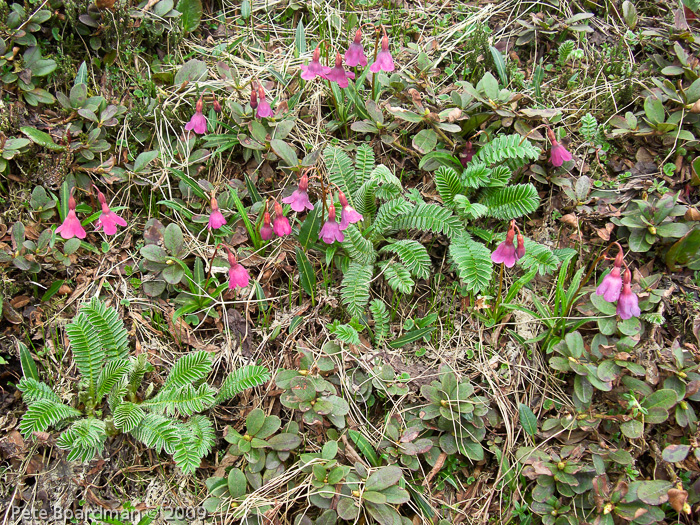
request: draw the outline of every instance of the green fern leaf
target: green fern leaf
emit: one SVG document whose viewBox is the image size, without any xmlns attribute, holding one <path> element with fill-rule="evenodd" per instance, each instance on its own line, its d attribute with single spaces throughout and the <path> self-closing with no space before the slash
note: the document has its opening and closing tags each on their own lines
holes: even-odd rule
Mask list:
<svg viewBox="0 0 700 525">
<path fill-rule="evenodd" d="M 455 197 L 460 194 L 464 193 L 465 189 L 459 176 L 455 170 L 442 166 L 434 173 L 435 184 L 444 204 L 449 207 L 453 207 Z"/>
<path fill-rule="evenodd" d="M 79 460 L 83 462 L 88 462 L 103 451 L 107 436 L 106 429 L 104 421 L 93 418 L 87 418 L 75 422 L 67 429 L 63 431 L 57 442 L 58 448 L 71 451 L 66 460 L 71 461 Z"/>
<path fill-rule="evenodd" d="M 173 454 L 182 437 L 181 423 L 161 415 L 152 413 L 148 413 L 140 422 L 137 427 L 130 432 L 137 440 L 145 444 L 146 446 L 155 450 L 159 453 L 164 450 L 167 454 Z"/>
<path fill-rule="evenodd" d="M 270 374 L 268 369 L 262 366 L 246 365 L 229 374 L 223 382 L 215 399 L 215 403 L 218 404 L 232 398 L 236 395 L 243 391 L 263 384 L 270 380 Z"/>
<path fill-rule="evenodd" d="M 371 172 L 371 179 L 376 181 L 378 185 L 376 192 L 377 198 L 384 200 L 391 200 L 399 197 L 403 190 L 401 182 L 385 165 L 379 165 Z"/>
<path fill-rule="evenodd" d="M 342 245 L 349 257 L 354 261 L 364 264 L 372 264 L 376 259 L 376 251 L 371 241 L 364 237 L 355 224 L 349 226 L 344 232 L 345 236 Z"/>
<path fill-rule="evenodd" d="M 98 403 L 102 400 L 103 396 L 109 393 L 115 385 L 121 382 L 127 375 L 131 368 L 131 364 L 129 360 L 125 359 L 112 359 L 114 360 L 107 361 L 101 371 L 97 381 L 96 403 Z"/>
<path fill-rule="evenodd" d="M 376 218 L 369 229 L 370 233 L 368 233 L 370 239 L 375 240 L 385 233 L 395 222 L 399 216 L 407 214 L 413 209 L 413 205 L 401 198 L 397 198 L 389 201 L 381 205 L 378 211 Z"/>
<path fill-rule="evenodd" d="M 415 284 L 408 269 L 400 263 L 384 262 L 379 264 L 383 271 L 383 274 L 389 285 L 392 289 L 401 293 L 406 294 L 411 293 L 415 285 Z"/>
<path fill-rule="evenodd" d="M 490 178 L 491 169 L 490 169 L 483 163 L 471 161 L 461 175 L 461 182 L 464 187 L 475 189 L 483 187 L 488 185 Z"/>
<path fill-rule="evenodd" d="M 135 392 L 139 387 L 146 373 L 151 371 L 155 368 L 147 361 L 148 357 L 146 353 L 143 353 L 131 358 L 131 370 L 129 376 L 129 388 Z"/>
<path fill-rule="evenodd" d="M 59 396 L 46 384 L 35 379 L 26 377 L 21 379 L 17 387 L 23 394 L 23 398 L 26 404 L 29 405 L 37 401 L 44 399 L 52 401 L 59 404 L 62 402 Z"/>
<path fill-rule="evenodd" d="M 199 457 L 207 456 L 214 448 L 216 439 L 216 435 L 212 423 L 207 417 L 200 415 L 194 415 L 184 425 L 193 435 L 195 439 L 195 448 Z"/>
<path fill-rule="evenodd" d="M 74 359 L 77 367 L 83 377 L 88 383 L 88 393 L 91 398 L 94 398 L 96 384 L 101 370 L 106 357 L 106 353 L 99 339 L 99 333 L 90 323 L 85 313 L 81 312 L 66 327 L 66 332 L 70 341 Z"/>
<path fill-rule="evenodd" d="M 510 186 L 502 188 L 485 189 L 480 202 L 489 208 L 488 214 L 492 217 L 502 220 L 509 220 L 521 217 L 533 212 L 538 208 L 540 200 L 534 185 L 529 183 Z"/>
<path fill-rule="evenodd" d="M 469 291 L 473 293 L 479 293 L 485 291 L 488 287 L 492 274 L 492 268 L 491 253 L 483 244 L 473 241 L 468 236 L 464 236 L 452 241 L 449 251 L 453 264 L 459 277 Z"/>
<path fill-rule="evenodd" d="M 557 256 L 547 247 L 529 240 L 525 237 L 525 242 L 526 254 L 519 261 L 520 266 L 527 270 L 535 268 L 540 275 L 545 275 L 554 272 L 559 266 L 561 262 Z"/>
<path fill-rule="evenodd" d="M 41 399 L 29 405 L 27 410 L 23 416 L 20 425 L 20 431 L 26 438 L 34 432 L 42 432 L 62 421 L 82 416 L 80 411 L 49 399 Z"/>
<path fill-rule="evenodd" d="M 598 125 L 597 121 L 595 117 L 589 113 L 588 113 L 581 118 L 581 126 L 579 131 L 586 141 L 593 142 L 597 135 L 598 131 Z"/>
<path fill-rule="evenodd" d="M 507 185 L 510 181 L 512 176 L 512 172 L 507 166 L 503 165 L 492 167 L 489 177 L 488 187 L 503 187 Z"/>
<path fill-rule="evenodd" d="M 361 343 L 358 331 L 353 327 L 347 324 L 340 324 L 333 329 L 332 333 L 341 341 L 350 344 L 354 345 L 359 346 Z"/>
<path fill-rule="evenodd" d="M 123 432 L 128 433 L 135 429 L 146 415 L 145 411 L 137 404 L 130 402 L 123 402 L 116 407 L 113 413 L 113 416 L 115 427 Z"/>
<path fill-rule="evenodd" d="M 415 229 L 437 233 L 442 233 L 451 238 L 457 236 L 463 228 L 461 223 L 457 217 L 448 209 L 435 204 L 427 204 L 423 203 L 418 205 L 410 212 L 398 217 L 393 226 L 392 230 Z"/>
<path fill-rule="evenodd" d="M 371 301 L 369 308 L 374 322 L 374 334 L 375 344 L 379 345 L 388 338 L 390 327 L 390 316 L 387 308 L 384 302 L 380 299 L 375 299 Z"/>
<path fill-rule="evenodd" d="M 470 203 L 466 196 L 462 195 L 457 195 L 455 198 L 455 210 L 459 216 L 467 220 L 473 220 L 484 216 L 488 212 L 488 208 L 482 204 L 478 203 Z"/>
<path fill-rule="evenodd" d="M 341 285 L 341 299 L 351 317 L 361 318 L 364 313 L 364 310 L 369 300 L 369 293 L 370 285 L 373 273 L 373 265 L 369 264 L 365 265 L 352 261 L 344 275 Z"/>
<path fill-rule="evenodd" d="M 353 199 L 358 186 L 356 179 L 352 161 L 348 155 L 340 148 L 333 146 L 327 146 L 324 150 L 323 154 L 324 160 L 328 173 L 328 179 L 345 194 L 351 205 L 355 208 Z"/>
<path fill-rule="evenodd" d="M 363 217 L 366 220 L 372 221 L 376 213 L 376 196 L 377 182 L 373 180 L 366 180 L 358 189 L 354 198 L 355 208 Z"/>
<path fill-rule="evenodd" d="M 357 148 L 355 166 L 355 177 L 358 185 L 361 185 L 368 181 L 374 168 L 375 158 L 373 149 L 368 144 L 364 143 Z"/>
<path fill-rule="evenodd" d="M 184 430 L 182 439 L 176 444 L 173 458 L 177 466 L 182 470 L 183 474 L 189 474 L 195 472 L 200 465 L 202 456 L 198 454 L 197 445 L 196 441 L 189 430 Z"/>
<path fill-rule="evenodd" d="M 128 343 L 128 335 L 123 322 L 119 317 L 116 309 L 108 307 L 97 297 L 94 297 L 88 304 L 81 307 L 80 311 L 86 315 L 89 322 L 99 333 L 99 338 L 100 342 L 105 349 L 107 359 L 127 359 L 129 354 Z"/>
<path fill-rule="evenodd" d="M 422 244 L 414 240 L 399 240 L 381 248 L 380 252 L 388 252 L 395 253 L 414 276 L 420 279 L 428 279 L 430 275 L 431 261 L 426 249 Z"/>
<path fill-rule="evenodd" d="M 176 361 L 167 377 L 163 386 L 164 390 L 174 389 L 203 380 L 209 374 L 212 364 L 212 355 L 204 351 L 199 351 L 186 354 Z"/>
<path fill-rule="evenodd" d="M 178 388 L 164 389 L 151 399 L 144 402 L 142 406 L 159 413 L 165 412 L 166 415 L 172 416 L 178 413 L 184 416 L 188 416 L 198 412 L 201 412 L 213 406 L 216 392 L 208 384 L 204 383 L 197 388 L 189 384 L 183 386 Z"/>
<path fill-rule="evenodd" d="M 536 160 L 540 154 L 540 150 L 533 145 L 527 138 L 523 139 L 519 134 L 512 135 L 502 135 L 495 138 L 480 148 L 473 160 L 484 163 L 488 166 L 492 166 L 496 164 L 501 164 L 507 161 L 516 161 L 506 163 L 510 166 L 517 165 L 522 165 L 528 160 Z"/>
<path fill-rule="evenodd" d="M 117 407 L 123 403 L 126 396 L 128 392 L 128 382 L 125 380 L 120 381 L 122 382 L 117 383 L 109 393 L 107 397 L 108 406 L 113 414 L 115 413 Z"/>
</svg>

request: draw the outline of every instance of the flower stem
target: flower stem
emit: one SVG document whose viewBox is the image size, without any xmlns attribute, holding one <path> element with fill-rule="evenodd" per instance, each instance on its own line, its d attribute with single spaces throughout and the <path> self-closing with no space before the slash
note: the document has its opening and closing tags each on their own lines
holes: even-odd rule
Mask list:
<svg viewBox="0 0 700 525">
<path fill-rule="evenodd" d="M 505 264 L 501 262 L 501 266 L 499 274 L 499 287 L 497 296 L 493 306 L 493 311 L 495 315 L 498 306 L 499 305 L 502 297 L 502 291 L 504 275 L 504 270 Z"/>
</svg>

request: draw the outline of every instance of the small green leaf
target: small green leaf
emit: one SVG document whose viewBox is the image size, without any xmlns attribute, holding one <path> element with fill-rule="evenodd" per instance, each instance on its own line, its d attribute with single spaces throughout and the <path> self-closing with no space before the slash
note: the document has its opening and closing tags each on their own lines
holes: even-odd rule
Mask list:
<svg viewBox="0 0 700 525">
<path fill-rule="evenodd" d="M 177 11 L 183 14 L 181 16 L 182 26 L 185 33 L 189 33 L 197 29 L 201 20 L 203 10 L 201 0 L 180 0 L 177 5 Z"/>
<path fill-rule="evenodd" d="M 432 333 L 437 327 L 425 327 L 415 330 L 411 331 L 396 339 L 387 345 L 392 348 L 399 348 L 408 344 L 415 341 L 422 340 L 426 336 Z"/>
<path fill-rule="evenodd" d="M 53 139 L 49 134 L 28 126 L 20 127 L 21 132 L 24 134 L 35 143 L 39 145 L 47 148 L 53 151 L 66 151 L 66 146 L 56 144 Z"/>
<path fill-rule="evenodd" d="M 316 276 L 312 266 L 306 254 L 298 245 L 296 248 L 296 258 L 300 274 L 300 282 L 302 287 L 307 294 L 313 298 L 315 293 L 316 280 Z"/>
<path fill-rule="evenodd" d="M 528 435 L 533 436 L 537 433 L 537 419 L 530 407 L 524 404 L 520 403 L 518 408 L 519 410 L 520 422 L 523 428 Z"/>
<path fill-rule="evenodd" d="M 415 135 L 412 141 L 413 148 L 420 153 L 424 155 L 432 151 L 435 147 L 437 143 L 437 135 L 435 131 L 431 129 L 424 129 Z"/>
<path fill-rule="evenodd" d="M 366 438 L 359 432 L 355 430 L 349 430 L 348 434 L 359 450 L 372 466 L 378 467 L 381 463 L 374 449 Z"/>
</svg>

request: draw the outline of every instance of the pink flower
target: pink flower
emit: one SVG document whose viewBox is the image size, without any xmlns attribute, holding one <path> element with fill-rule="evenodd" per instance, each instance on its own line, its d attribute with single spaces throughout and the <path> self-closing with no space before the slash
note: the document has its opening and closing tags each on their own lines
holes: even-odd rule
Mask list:
<svg viewBox="0 0 700 525">
<path fill-rule="evenodd" d="M 517 238 L 517 242 L 516 255 L 518 260 L 524 256 L 526 252 L 524 244 L 524 240 L 523 235 L 519 232 L 518 231 Z"/>
<path fill-rule="evenodd" d="M 207 131 L 207 122 L 206 118 L 203 114 L 203 101 L 201 96 L 196 104 L 196 110 L 194 114 L 186 125 L 185 130 L 189 131 L 193 131 L 197 134 L 205 134 Z"/>
<path fill-rule="evenodd" d="M 339 190 L 339 199 L 342 207 L 341 212 L 341 220 L 339 226 L 340 230 L 345 230 L 351 224 L 359 222 L 363 220 L 363 216 L 358 212 L 351 206 L 349 204 L 343 192 Z"/>
<path fill-rule="evenodd" d="M 619 267 L 614 266 L 610 273 L 606 275 L 600 285 L 596 290 L 596 294 L 600 296 L 602 295 L 605 301 L 609 302 L 613 302 L 617 301 L 620 295 L 622 286 L 622 281 Z"/>
<path fill-rule="evenodd" d="M 318 45 L 314 51 L 312 61 L 307 65 L 302 65 L 300 66 L 302 70 L 301 78 L 305 80 L 311 80 L 318 76 L 322 78 L 331 71 L 331 67 L 323 66 L 320 62 L 320 49 Z"/>
<path fill-rule="evenodd" d="M 634 317 L 639 317 L 641 313 L 638 303 L 638 296 L 631 291 L 631 273 L 629 269 L 624 272 L 622 284 L 622 290 L 619 297 L 616 312 L 619 317 L 624 320 Z"/>
<path fill-rule="evenodd" d="M 275 217 L 273 225 L 273 229 L 274 233 L 281 237 L 291 234 L 291 228 L 290 224 L 288 220 L 283 214 L 283 209 L 281 205 L 277 202 L 274 203 Z"/>
<path fill-rule="evenodd" d="M 394 64 L 392 56 L 389 51 L 388 38 L 385 31 L 383 38 L 382 37 L 381 50 L 377 55 L 375 62 L 370 67 L 370 72 L 377 73 L 382 70 L 388 72 L 394 71 Z"/>
<path fill-rule="evenodd" d="M 69 211 L 63 223 L 56 229 L 56 233 L 60 233 L 62 238 L 67 240 L 76 237 L 83 240 L 86 236 L 86 233 L 80 222 L 76 214 L 76 202 L 72 195 L 69 198 Z"/>
<path fill-rule="evenodd" d="M 210 206 L 211 206 L 211 212 L 208 223 L 208 229 L 218 229 L 228 223 L 220 210 L 219 211 L 218 203 L 216 199 L 212 194 Z"/>
<path fill-rule="evenodd" d="M 313 206 L 310 201 L 307 193 L 308 187 L 308 176 L 304 174 L 301 178 L 297 189 L 289 196 L 283 199 L 282 202 L 290 205 L 295 212 L 302 212 L 306 210 L 313 210 Z"/>
<path fill-rule="evenodd" d="M 561 167 L 565 161 L 566 162 L 571 161 L 573 157 L 572 157 L 571 153 L 567 151 L 565 147 L 558 143 L 556 139 L 553 131 L 549 128 L 547 128 L 548 137 L 552 145 L 550 153 L 550 161 L 554 167 Z"/>
<path fill-rule="evenodd" d="M 117 225 L 123 227 L 127 226 L 127 222 L 110 209 L 104 201 L 101 205 L 102 209 L 102 212 L 100 216 L 97 220 L 97 225 L 96 229 L 98 230 L 102 227 L 106 235 L 114 235 L 117 231 Z"/>
<path fill-rule="evenodd" d="M 263 218 L 263 224 L 260 229 L 260 234 L 262 239 L 267 241 L 272 239 L 274 235 L 273 226 L 272 228 L 270 214 L 266 211 Z"/>
<path fill-rule="evenodd" d="M 519 257 L 516 251 L 516 248 L 513 243 L 515 235 L 515 230 L 511 227 L 507 233 L 505 241 L 500 244 L 492 254 L 491 258 L 494 263 L 503 263 L 506 267 L 510 268 L 514 266 Z"/>
<path fill-rule="evenodd" d="M 327 244 L 332 244 L 336 241 L 341 242 L 344 240 L 344 235 L 341 230 L 339 225 L 336 221 L 336 211 L 331 198 L 331 204 L 329 205 L 328 218 L 319 232 L 319 238 Z"/>
<path fill-rule="evenodd" d="M 213 104 L 213 108 L 216 113 L 221 113 L 222 109 L 220 102 L 216 99 L 214 99 Z"/>
<path fill-rule="evenodd" d="M 355 35 L 354 40 L 350 45 L 345 54 L 345 61 L 347 66 L 351 67 L 362 66 L 362 67 L 366 66 L 368 62 L 361 42 L 362 33 L 360 28 L 358 28 Z"/>
<path fill-rule="evenodd" d="M 257 110 L 256 115 L 259 118 L 268 118 L 273 116 L 273 111 L 270 105 L 266 99 L 264 88 L 260 85 L 258 85 L 258 90 L 259 102 L 257 106 Z"/>
<path fill-rule="evenodd" d="M 248 272 L 245 267 L 244 267 L 238 263 L 234 254 L 226 247 L 228 254 L 228 260 L 230 265 L 229 274 L 229 289 L 233 289 L 237 287 L 243 288 L 248 286 L 250 278 Z"/>
<path fill-rule="evenodd" d="M 336 58 L 335 66 L 330 72 L 325 75 L 325 78 L 333 82 L 336 82 L 340 88 L 345 88 L 349 86 L 348 78 L 354 79 L 356 75 L 352 72 L 345 72 L 342 62 L 342 56 L 338 52 Z"/>
</svg>

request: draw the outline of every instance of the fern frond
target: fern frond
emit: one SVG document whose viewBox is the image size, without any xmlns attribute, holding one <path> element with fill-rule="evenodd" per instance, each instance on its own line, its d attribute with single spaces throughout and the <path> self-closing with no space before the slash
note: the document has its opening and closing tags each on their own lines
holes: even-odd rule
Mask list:
<svg viewBox="0 0 700 525">
<path fill-rule="evenodd" d="M 337 147 L 328 145 L 324 150 L 323 154 L 324 160 L 328 173 L 328 177 L 331 182 L 343 191 L 350 203 L 354 208 L 354 198 L 358 185 L 356 179 L 352 161 L 345 151 Z"/>
<path fill-rule="evenodd" d="M 212 355 L 204 351 L 199 351 L 186 354 L 176 361 L 167 377 L 163 386 L 163 390 L 175 389 L 190 384 L 196 383 L 204 379 L 209 374 L 212 364 Z"/>
<path fill-rule="evenodd" d="M 42 432 L 62 421 L 82 416 L 80 411 L 49 399 L 41 399 L 29 405 L 27 410 L 23 416 L 20 425 L 20 431 L 26 438 L 34 432 Z"/>
<path fill-rule="evenodd" d="M 490 251 L 482 244 L 474 241 L 466 236 L 463 236 L 455 240 L 450 244 L 449 252 L 455 268 L 459 277 L 470 292 L 477 293 L 485 291 L 489 284 L 492 274 L 492 264 Z"/>
<path fill-rule="evenodd" d="M 390 316 L 387 308 L 384 302 L 380 299 L 375 299 L 370 302 L 369 308 L 374 322 L 374 334 L 375 344 L 379 345 L 389 336 L 390 322 Z"/>
<path fill-rule="evenodd" d="M 413 275 L 420 279 L 428 279 L 430 275 L 431 261 L 426 249 L 422 244 L 414 240 L 400 240 L 387 245 L 380 249 L 380 252 L 390 252 L 396 254 Z"/>
<path fill-rule="evenodd" d="M 113 414 L 114 414 L 117 407 L 121 405 L 124 401 L 124 399 L 128 392 L 128 383 L 126 379 L 123 379 L 121 382 L 117 383 L 109 393 L 107 397 L 107 402 L 110 409 Z"/>
<path fill-rule="evenodd" d="M 375 219 L 370 228 L 371 234 L 369 234 L 371 239 L 376 239 L 387 231 L 395 222 L 397 218 L 410 212 L 413 208 L 412 204 L 401 198 L 390 200 L 380 206 Z"/>
<path fill-rule="evenodd" d="M 173 459 L 178 467 L 182 470 L 183 474 L 189 474 L 195 472 L 201 463 L 201 456 L 198 455 L 193 438 L 182 438 L 176 445 L 173 455 Z"/>
<path fill-rule="evenodd" d="M 369 300 L 369 293 L 370 285 L 373 273 L 373 265 L 369 264 L 364 265 L 356 262 L 351 262 L 347 270 L 344 275 L 341 285 L 341 299 L 351 317 L 362 318 L 365 307 Z"/>
<path fill-rule="evenodd" d="M 164 413 L 169 416 L 174 415 L 178 413 L 184 416 L 188 416 L 198 412 L 201 412 L 211 407 L 214 403 L 216 391 L 207 384 L 203 383 L 197 389 L 189 383 L 179 388 L 162 389 L 157 395 L 143 403 L 142 406 L 157 413 Z"/>
<path fill-rule="evenodd" d="M 94 297 L 89 303 L 81 307 L 80 311 L 85 314 L 89 322 L 99 333 L 99 338 L 100 342 L 105 349 L 107 359 L 127 359 L 129 354 L 128 345 L 128 335 L 123 322 L 114 308 L 107 307 L 98 297 Z"/>
<path fill-rule="evenodd" d="M 466 196 L 462 195 L 457 195 L 454 200 L 456 213 L 461 217 L 467 220 L 473 220 L 484 216 L 488 212 L 488 208 L 482 204 L 478 203 L 470 203 Z"/>
<path fill-rule="evenodd" d="M 164 450 L 167 454 L 173 454 L 182 437 L 181 423 L 161 415 L 152 413 L 148 413 L 131 432 L 132 435 L 148 447 L 154 449 L 159 453 Z"/>
<path fill-rule="evenodd" d="M 137 404 L 130 402 L 123 402 L 117 406 L 113 412 L 113 420 L 116 428 L 126 433 L 135 429 L 146 415 L 145 411 Z"/>
<path fill-rule="evenodd" d="M 377 182 L 373 180 L 367 180 L 358 188 L 354 199 L 355 209 L 362 215 L 364 219 L 369 219 L 370 223 L 376 213 L 376 196 Z"/>
<path fill-rule="evenodd" d="M 435 172 L 434 176 L 435 184 L 444 204 L 449 207 L 453 206 L 455 197 L 460 194 L 464 193 L 465 189 L 459 176 L 456 171 L 451 168 L 442 166 Z"/>
<path fill-rule="evenodd" d="M 101 371 L 97 381 L 96 403 L 98 403 L 102 400 L 103 396 L 109 393 L 115 385 L 121 382 L 127 375 L 132 366 L 128 359 L 112 359 L 114 360 L 107 361 Z"/>
<path fill-rule="evenodd" d="M 139 387 L 146 373 L 152 371 L 154 367 L 147 361 L 148 357 L 146 353 L 143 353 L 131 358 L 131 370 L 129 376 L 129 386 L 132 391 L 136 391 Z"/>
<path fill-rule="evenodd" d="M 407 268 L 400 263 L 384 262 L 379 264 L 383 271 L 383 274 L 389 285 L 392 289 L 401 293 L 406 294 L 411 293 L 415 285 L 410 273 Z"/>
<path fill-rule="evenodd" d="M 526 270 L 536 268 L 539 275 L 545 275 L 554 272 L 559 266 L 561 261 L 550 249 L 545 246 L 529 240 L 525 237 L 525 243 L 526 253 L 519 261 L 520 266 Z"/>
<path fill-rule="evenodd" d="M 372 172 L 370 177 L 378 183 L 378 187 L 376 191 L 377 197 L 383 200 L 391 200 L 399 197 L 403 189 L 400 179 L 393 174 L 386 166 L 382 164 L 376 167 Z"/>
<path fill-rule="evenodd" d="M 29 405 L 39 400 L 46 399 L 60 404 L 62 402 L 60 398 L 51 388 L 51 387 L 42 382 L 36 380 L 36 379 L 24 377 L 20 381 L 17 387 L 23 394 L 23 398 L 26 404 Z"/>
<path fill-rule="evenodd" d="M 430 231 L 434 233 L 442 233 L 451 238 L 456 237 L 463 228 L 461 223 L 457 217 L 448 209 L 435 204 L 427 204 L 423 203 L 418 205 L 410 212 L 398 217 L 394 225 L 393 230 L 409 229 L 416 229 L 424 231 Z"/>
<path fill-rule="evenodd" d="M 209 454 L 214 448 L 216 437 L 212 422 L 207 417 L 200 415 L 194 415 L 184 425 L 193 435 L 195 438 L 195 450 L 200 457 L 203 457 Z"/>
<path fill-rule="evenodd" d="M 493 167 L 489 176 L 489 180 L 488 187 L 501 187 L 505 186 L 509 183 L 512 176 L 512 171 L 507 166 L 503 165 Z"/>
<path fill-rule="evenodd" d="M 94 399 L 96 383 L 106 357 L 106 353 L 99 339 L 99 333 L 90 323 L 86 314 L 81 311 L 66 327 L 66 332 L 70 341 L 74 360 L 78 369 L 83 377 L 88 383 L 88 392 L 90 397 Z"/>
<path fill-rule="evenodd" d="M 596 137 L 598 133 L 598 125 L 597 120 L 594 116 L 588 113 L 581 118 L 581 126 L 579 131 L 586 141 L 593 142 Z"/>
<path fill-rule="evenodd" d="M 87 418 L 75 422 L 67 429 L 63 431 L 56 444 L 61 449 L 70 451 L 67 460 L 72 461 L 79 460 L 83 462 L 88 462 L 103 451 L 107 436 L 104 421 L 93 418 Z"/>
<path fill-rule="evenodd" d="M 263 384 L 270 380 L 270 374 L 268 369 L 262 366 L 246 365 L 234 371 L 228 375 L 222 384 L 215 399 L 215 403 L 218 404 L 231 398 L 243 391 Z"/>
<path fill-rule="evenodd" d="M 480 202 L 489 208 L 488 213 L 491 217 L 502 220 L 509 220 L 521 217 L 533 212 L 538 208 L 540 200 L 535 187 L 530 183 L 525 184 L 519 184 L 502 188 L 490 188 L 485 190 Z"/>
<path fill-rule="evenodd" d="M 528 160 L 536 160 L 540 154 L 540 150 L 533 145 L 527 138 L 523 139 L 518 133 L 511 135 L 502 135 L 495 138 L 480 148 L 475 156 L 476 160 L 490 166 L 503 163 L 507 161 L 516 161 L 512 164 L 518 165 L 522 165 Z M 510 167 L 512 163 L 507 163 Z"/>
<path fill-rule="evenodd" d="M 374 168 L 375 158 L 373 149 L 368 144 L 364 143 L 357 148 L 355 163 L 355 176 L 358 186 L 363 184 L 369 180 L 371 173 Z"/>
<path fill-rule="evenodd" d="M 473 160 L 461 174 L 461 182 L 465 187 L 475 189 L 483 187 L 489 184 L 491 170 L 483 162 L 476 162 Z"/>
<path fill-rule="evenodd" d="M 372 264 L 376 259 L 376 251 L 371 241 L 364 237 L 355 224 L 349 226 L 344 232 L 345 236 L 342 245 L 351 260 L 364 264 Z"/>
<path fill-rule="evenodd" d="M 332 332 L 340 341 L 358 346 L 361 344 L 358 331 L 353 327 L 347 324 L 340 324 L 335 327 Z"/>
</svg>

